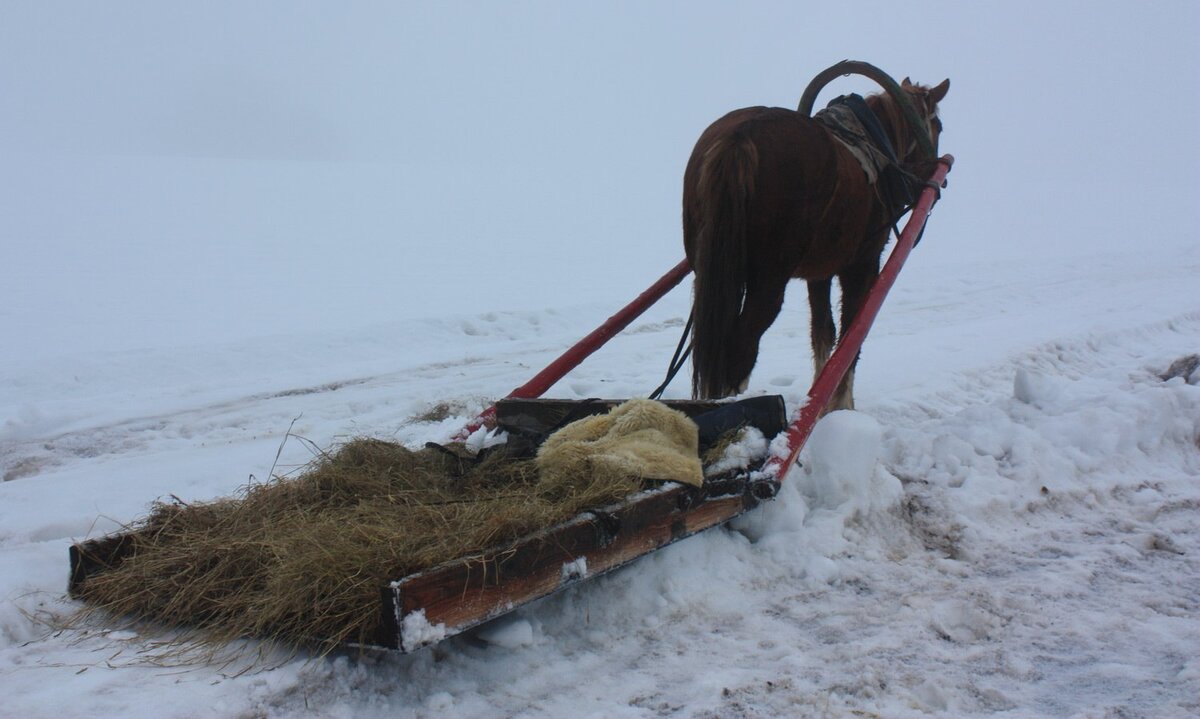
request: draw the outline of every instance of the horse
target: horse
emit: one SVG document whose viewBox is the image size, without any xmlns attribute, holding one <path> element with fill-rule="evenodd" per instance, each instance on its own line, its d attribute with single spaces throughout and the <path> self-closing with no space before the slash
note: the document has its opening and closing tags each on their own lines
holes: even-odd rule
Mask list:
<svg viewBox="0 0 1200 719">
<path fill-rule="evenodd" d="M 684 248 L 694 273 L 693 312 L 693 398 L 720 398 L 744 392 L 758 355 L 761 337 L 780 313 L 789 279 L 806 280 L 811 311 L 811 341 L 816 375 L 820 373 L 834 346 L 836 330 L 830 302 L 832 279 L 838 277 L 842 298 L 840 323 L 843 333 L 857 312 L 879 272 L 880 258 L 891 228 L 905 210 L 905 202 L 895 200 L 895 189 L 871 180 L 864 165 L 825 123 L 785 108 L 751 107 L 732 111 L 708 126 L 697 142 L 685 169 L 683 197 Z M 936 107 L 948 92 L 949 79 L 932 88 L 911 83 L 907 77 L 900 85 L 926 126 L 913 128 L 896 99 L 886 92 L 867 96 L 864 101 L 893 147 L 894 169 L 914 184 L 902 189 L 910 193 L 933 173 L 934 159 L 922 156 L 916 132 L 925 132 L 935 150 L 941 129 Z M 857 357 L 826 409 L 853 409 L 853 381 Z"/>
</svg>

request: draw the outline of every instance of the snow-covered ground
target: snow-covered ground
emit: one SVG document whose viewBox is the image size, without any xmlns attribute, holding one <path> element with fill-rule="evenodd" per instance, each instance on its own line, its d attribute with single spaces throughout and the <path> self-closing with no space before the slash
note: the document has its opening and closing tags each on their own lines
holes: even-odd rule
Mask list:
<svg viewBox="0 0 1200 719">
<path fill-rule="evenodd" d="M 53 622 L 74 607 L 63 599 L 68 543 L 132 521 L 157 496 L 206 499 L 232 492 L 251 475 L 265 477 L 287 428 L 323 446 L 358 433 L 413 443 L 442 438 L 488 397 L 520 383 L 612 308 L 464 315 L 252 343 L 62 359 L 71 376 L 52 363 L 12 368 L 5 374 L 0 517 L 0 668 L 5 716 L 446 716 L 726 716 L 833 715 L 1189 716 L 1200 710 L 1200 377 L 1159 379 L 1174 360 L 1200 350 L 1200 305 L 1194 293 L 1200 251 L 1188 245 L 1165 257 L 1115 253 L 1033 273 L 1020 263 L 923 270 L 918 250 L 868 343 L 859 377 L 859 411 L 825 419 L 776 502 L 737 521 L 526 609 L 479 634 L 409 656 L 280 659 L 245 673 L 199 662 L 167 667 L 153 659 L 154 633 L 54 631 Z M 555 388 L 554 397 L 635 396 L 654 387 L 686 310 L 687 292 L 681 289 Z M 751 391 L 783 393 L 794 405 L 807 389 L 805 316 L 792 308 L 771 331 Z M 445 400 L 459 416 L 436 424 L 411 419 Z M 305 462 L 308 451 L 295 440 L 284 447 L 283 467 Z M 932 225 L 927 244 L 943 241 Z"/>
<path fill-rule="evenodd" d="M 508 6 L 133 3 L 68 6 L 8 2 L 0 13 L 0 656 L 0 717 L 732 717 L 829 716 L 1194 717 L 1200 704 L 1200 376 L 1160 378 L 1177 359 L 1200 352 L 1200 144 L 1183 141 L 1200 121 L 1197 5 L 1100 3 L 927 4 L 920 12 L 891 3 L 725 3 Z M 491 400 L 516 387 L 680 259 L 678 182 L 695 136 L 720 113 L 749 104 L 793 105 L 809 76 L 847 56 L 926 83 L 951 77 L 942 147 L 959 157 L 947 193 L 868 337 L 856 380 L 857 412 L 826 417 L 775 501 L 752 514 L 529 607 L 480 631 L 407 656 L 269 656 L 252 666 L 163 658 L 156 630 L 59 629 L 77 605 L 65 598 L 68 545 L 138 519 L 156 497 L 207 500 L 308 461 L 311 449 L 363 434 L 414 444 L 444 438 Z M 688 290 L 681 287 L 548 393 L 565 398 L 640 396 L 657 386 L 688 310 Z M 801 402 L 811 377 L 804 289 L 798 283 L 765 343 L 749 390 Z M 843 79 L 833 92 L 870 89 Z"/>
</svg>

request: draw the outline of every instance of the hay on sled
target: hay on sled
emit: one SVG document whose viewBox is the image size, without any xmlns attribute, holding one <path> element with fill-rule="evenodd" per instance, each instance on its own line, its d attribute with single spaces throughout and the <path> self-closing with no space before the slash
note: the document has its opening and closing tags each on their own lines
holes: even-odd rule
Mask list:
<svg viewBox="0 0 1200 719">
<path fill-rule="evenodd" d="M 117 566 L 92 574 L 76 590 L 93 610 L 196 629 L 188 635 L 207 644 L 221 644 L 242 637 L 259 637 L 294 647 L 320 639 L 327 649 L 346 642 L 369 643 L 379 621 L 379 588 L 387 582 L 447 560 L 481 554 L 520 537 L 570 519 L 582 511 L 615 502 L 642 488 L 647 478 L 668 479 L 661 467 L 643 464 L 617 446 L 620 461 L 610 461 L 615 447 L 594 433 L 580 441 L 600 451 L 591 455 L 575 447 L 557 459 L 511 459 L 498 450 L 479 463 L 439 448 L 413 449 L 374 439 L 357 439 L 314 461 L 300 476 L 245 486 L 237 496 L 194 505 L 177 500 L 155 503 L 149 515 L 131 528 L 132 549 Z M 665 435 L 699 469 L 694 426 L 682 415 L 664 407 L 646 411 L 672 426 Z M 640 442 L 652 431 L 614 410 L 615 422 L 637 429 Z"/>
</svg>

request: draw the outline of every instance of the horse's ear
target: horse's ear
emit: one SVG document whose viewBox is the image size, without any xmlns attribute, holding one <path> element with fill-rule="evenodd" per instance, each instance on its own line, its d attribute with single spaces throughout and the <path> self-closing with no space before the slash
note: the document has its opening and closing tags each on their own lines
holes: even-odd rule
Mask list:
<svg viewBox="0 0 1200 719">
<path fill-rule="evenodd" d="M 906 76 L 902 81 L 901 86 L 901 87 L 906 88 L 910 87 L 912 84 L 910 78 Z"/>
<path fill-rule="evenodd" d="M 935 87 L 931 89 L 929 97 L 934 104 L 940 103 L 943 100 L 947 93 L 950 85 L 951 84 L 948 78 Z"/>
</svg>

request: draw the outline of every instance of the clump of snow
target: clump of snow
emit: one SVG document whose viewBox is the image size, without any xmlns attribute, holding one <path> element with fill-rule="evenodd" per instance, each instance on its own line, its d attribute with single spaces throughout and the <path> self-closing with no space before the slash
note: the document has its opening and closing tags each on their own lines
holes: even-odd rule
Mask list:
<svg viewBox="0 0 1200 719">
<path fill-rule="evenodd" d="M 491 621 L 475 631 L 476 637 L 489 644 L 504 648 L 514 649 L 532 644 L 534 639 L 534 629 L 532 624 L 528 619 L 510 616 Z"/>
<path fill-rule="evenodd" d="M 799 492 L 796 481 L 786 480 L 780 486 L 776 497 L 760 506 L 753 512 L 734 519 L 729 525 L 753 542 L 757 543 L 772 535 L 790 536 L 804 531 L 805 520 L 809 513 L 809 506 L 804 496 Z"/>
<path fill-rule="evenodd" d="M 930 609 L 930 625 L 937 635 L 947 640 L 963 644 L 986 640 L 1000 625 L 996 616 L 984 611 L 974 603 L 958 599 L 949 599 L 934 604 Z"/>
<path fill-rule="evenodd" d="M 1049 378 L 1029 369 L 1023 367 L 1017 369 L 1014 378 L 1013 396 L 1019 401 L 1028 404 L 1041 407 L 1057 398 L 1061 391 L 1061 387 Z"/>
<path fill-rule="evenodd" d="M 567 581 L 586 578 L 588 573 L 587 560 L 586 556 L 581 556 L 569 562 L 564 562 L 561 568 L 561 581 Z"/>
<path fill-rule="evenodd" d="M 451 711 L 455 704 L 455 698 L 450 692 L 432 692 L 425 700 L 424 705 L 429 710 L 438 714 L 443 714 Z"/>
<path fill-rule="evenodd" d="M 7 647 L 24 643 L 33 639 L 37 636 L 38 628 L 35 623 L 31 622 L 23 607 L 18 604 L 15 596 L 0 604 L 0 647 Z"/>
<path fill-rule="evenodd" d="M 404 616 L 401 625 L 401 637 L 405 651 L 413 651 L 424 646 L 438 642 L 446 637 L 446 626 L 441 623 L 434 625 L 427 620 L 424 609 L 419 609 Z"/>
<path fill-rule="evenodd" d="M 861 412 L 843 410 L 828 414 L 816 425 L 806 447 L 806 470 L 797 477 L 797 484 L 813 509 L 836 510 L 845 509 L 844 514 L 867 513 L 895 506 L 902 493 L 899 481 L 882 470 L 879 463 L 882 447 L 883 428 L 875 419 Z"/>
<path fill-rule="evenodd" d="M 776 435 L 771 441 L 768 448 L 768 452 L 771 457 L 778 457 L 782 460 L 786 460 L 791 451 L 789 444 L 788 432 L 784 431 Z M 788 473 L 796 470 L 797 465 L 793 465 L 784 470 L 785 478 Z"/>
<path fill-rule="evenodd" d="M 503 444 L 507 441 L 507 433 L 502 430 L 496 429 L 490 429 L 486 427 L 480 427 L 463 440 L 463 444 L 467 450 L 477 453 L 484 449 Z"/>
<path fill-rule="evenodd" d="M 1200 354 L 1190 354 L 1176 359 L 1166 370 L 1158 374 L 1159 378 L 1165 381 L 1170 381 L 1177 378 L 1181 378 L 1189 384 L 1200 384 Z"/>
<path fill-rule="evenodd" d="M 508 433 L 502 430 L 497 429 L 486 435 L 484 440 L 480 449 L 484 449 L 505 444 L 508 440 Z"/>
<path fill-rule="evenodd" d="M 895 509 L 903 492 L 899 482 L 880 465 L 882 428 L 877 421 L 860 412 L 842 411 L 829 414 L 818 423 L 801 455 L 801 467 L 788 473 L 775 498 L 752 513 L 736 519 L 730 525 L 797 578 L 812 586 L 833 584 L 843 577 L 840 558 L 852 544 L 853 539 L 876 521 L 870 517 Z"/>
<path fill-rule="evenodd" d="M 706 477 L 715 476 L 735 470 L 743 470 L 759 463 L 767 456 L 768 443 L 761 430 L 755 427 L 747 427 L 742 429 L 737 439 L 727 447 L 720 458 L 705 468 Z"/>
</svg>

